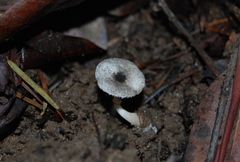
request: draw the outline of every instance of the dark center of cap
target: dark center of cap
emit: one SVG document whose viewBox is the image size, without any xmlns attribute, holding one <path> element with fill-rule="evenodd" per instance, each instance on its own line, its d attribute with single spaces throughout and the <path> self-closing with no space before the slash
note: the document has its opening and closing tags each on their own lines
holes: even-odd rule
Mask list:
<svg viewBox="0 0 240 162">
<path fill-rule="evenodd" d="M 119 82 L 122 83 L 126 80 L 126 77 L 124 73 L 122 72 L 118 72 L 118 73 L 114 75 L 114 79 Z"/>
</svg>

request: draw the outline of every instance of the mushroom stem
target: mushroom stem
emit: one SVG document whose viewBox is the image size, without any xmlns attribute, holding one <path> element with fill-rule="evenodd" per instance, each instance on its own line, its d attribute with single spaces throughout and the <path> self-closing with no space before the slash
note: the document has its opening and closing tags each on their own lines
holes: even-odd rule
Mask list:
<svg viewBox="0 0 240 162">
<path fill-rule="evenodd" d="M 122 100 L 120 98 L 116 97 L 114 97 L 113 100 L 114 106 L 119 115 L 127 121 L 132 125 L 138 127 L 140 127 L 141 121 L 140 123 L 140 118 L 137 113 L 133 113 L 129 112 L 122 108 L 121 104 Z"/>
</svg>

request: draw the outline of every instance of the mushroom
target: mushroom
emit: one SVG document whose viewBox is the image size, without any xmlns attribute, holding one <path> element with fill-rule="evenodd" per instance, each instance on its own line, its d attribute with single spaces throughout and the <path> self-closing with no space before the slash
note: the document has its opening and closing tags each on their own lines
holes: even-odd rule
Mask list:
<svg viewBox="0 0 240 162">
<path fill-rule="evenodd" d="M 121 103 L 123 98 L 128 98 L 133 97 L 137 95 L 142 91 L 145 86 L 145 78 L 143 74 L 138 68 L 135 64 L 130 61 L 124 59 L 118 58 L 109 58 L 111 59 L 106 59 L 99 63 L 97 67 L 96 68 L 95 76 L 97 80 L 97 83 L 100 89 L 101 89 L 108 94 L 113 96 L 113 100 L 114 106 L 119 115 L 127 121 L 134 126 L 139 127 L 141 126 L 142 122 L 142 117 L 136 113 L 133 113 L 129 112 L 122 108 Z"/>
</svg>

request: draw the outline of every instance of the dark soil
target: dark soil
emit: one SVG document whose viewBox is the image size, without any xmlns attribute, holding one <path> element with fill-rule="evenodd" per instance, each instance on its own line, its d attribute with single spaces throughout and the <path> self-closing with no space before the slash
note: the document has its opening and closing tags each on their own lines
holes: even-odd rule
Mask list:
<svg viewBox="0 0 240 162">
<path fill-rule="evenodd" d="M 65 121 L 56 121 L 56 117 L 50 116 L 49 120 L 42 124 L 42 118 L 38 109 L 30 105 L 24 113 L 18 126 L 15 131 L 11 134 L 2 142 L 0 152 L 0 160 L 5 161 L 94 161 L 118 162 L 125 161 L 169 161 L 169 162 L 181 160 L 187 144 L 189 132 L 193 121 L 197 106 L 200 100 L 207 88 L 209 83 L 204 80 L 202 73 L 205 69 L 205 65 L 199 58 L 194 50 L 190 50 L 184 54 L 174 59 L 163 61 L 168 57 L 179 52 L 186 50 L 190 47 L 188 43 L 174 31 L 172 27 L 168 25 L 166 17 L 161 18 L 158 11 L 154 11 L 151 5 L 150 5 L 126 17 L 118 18 L 107 16 L 107 28 L 109 36 L 109 45 L 107 53 L 104 57 L 92 59 L 84 63 L 74 62 L 67 62 L 63 64 L 58 72 L 53 74 L 51 69 L 44 69 L 45 76 L 49 85 L 53 84 L 60 73 L 65 75 L 63 82 L 56 88 L 52 91 L 52 97 L 61 108 L 65 112 L 74 120 L 69 123 Z M 112 107 L 112 97 L 99 90 L 96 83 L 95 74 L 95 68 L 99 62 L 106 58 L 111 58 L 113 57 L 124 58 L 134 62 L 144 73 L 146 80 L 146 86 L 141 94 L 134 98 L 124 101 L 124 107 L 144 114 L 159 130 L 156 134 L 152 129 L 145 132 L 141 129 L 133 127 L 121 118 Z M 180 76 L 191 71 L 198 70 L 199 72 L 171 86 L 156 96 L 148 103 L 142 106 L 139 104 L 145 100 L 158 88 L 157 85 L 170 69 L 172 69 L 164 84 L 168 83 Z M 178 17 L 190 19 L 183 14 Z"/>
</svg>

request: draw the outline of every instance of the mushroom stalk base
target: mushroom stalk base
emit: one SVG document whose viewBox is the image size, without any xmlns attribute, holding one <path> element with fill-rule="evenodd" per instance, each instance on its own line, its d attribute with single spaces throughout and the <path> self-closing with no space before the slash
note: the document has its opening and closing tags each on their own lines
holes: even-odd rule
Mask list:
<svg viewBox="0 0 240 162">
<path fill-rule="evenodd" d="M 119 115 L 127 121 L 132 125 L 138 127 L 140 127 L 141 121 L 140 123 L 140 119 L 137 113 L 133 113 L 129 112 L 122 108 L 121 103 L 121 99 L 117 97 L 114 97 L 113 100 L 114 106 Z"/>
</svg>

